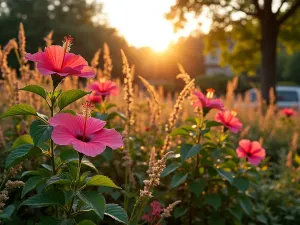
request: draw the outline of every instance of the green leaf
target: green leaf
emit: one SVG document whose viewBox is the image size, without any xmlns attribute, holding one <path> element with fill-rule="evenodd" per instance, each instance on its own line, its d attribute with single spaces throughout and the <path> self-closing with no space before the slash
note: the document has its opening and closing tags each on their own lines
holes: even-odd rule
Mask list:
<svg viewBox="0 0 300 225">
<path fill-rule="evenodd" d="M 105 151 L 101 154 L 107 161 L 111 161 L 112 159 L 113 151 L 110 147 L 106 147 Z"/>
<path fill-rule="evenodd" d="M 86 186 L 103 186 L 115 188 L 122 189 L 116 185 L 111 179 L 105 176 L 101 175 L 96 175 L 92 177 L 87 181 Z"/>
<path fill-rule="evenodd" d="M 170 134 L 170 136 L 177 136 L 178 135 L 189 136 L 189 131 L 185 129 L 181 128 L 175 128 Z"/>
<path fill-rule="evenodd" d="M 20 146 L 10 153 L 7 158 L 5 164 L 5 168 L 8 169 L 11 167 L 16 165 L 23 160 L 29 158 L 29 157 L 39 155 L 37 154 L 41 153 L 41 149 L 39 147 L 31 145 L 32 144 L 26 144 Z"/>
<path fill-rule="evenodd" d="M 84 220 L 78 223 L 80 224 L 77 225 L 97 225 L 92 221 L 88 220 Z"/>
<path fill-rule="evenodd" d="M 260 222 L 264 224 L 268 224 L 268 221 L 265 215 L 264 214 L 260 214 L 256 216 L 257 220 Z"/>
<path fill-rule="evenodd" d="M 9 116 L 26 115 L 30 115 L 37 116 L 37 114 L 36 110 L 29 105 L 27 104 L 18 104 L 11 107 L 3 114 L 2 114 L 0 118 L 9 117 Z"/>
<path fill-rule="evenodd" d="M 177 173 L 179 174 L 175 174 L 172 178 L 171 183 L 171 188 L 174 188 L 178 186 L 184 182 L 185 182 L 186 178 L 187 180 L 188 174 L 186 173 L 187 174 L 183 174 Z"/>
<path fill-rule="evenodd" d="M 47 94 L 48 93 L 44 90 L 45 89 L 37 85 L 29 85 L 19 90 L 21 90 L 28 91 L 36 94 L 40 96 L 46 100 Z"/>
<path fill-rule="evenodd" d="M 21 176 L 22 179 L 24 176 L 39 175 L 41 174 L 40 171 L 32 170 L 30 171 L 24 171 Z"/>
<path fill-rule="evenodd" d="M 82 192 L 78 193 L 78 197 L 87 205 L 92 208 L 93 211 L 102 219 L 104 218 L 105 206 L 105 201 L 104 197 L 100 194 L 94 191 L 91 191 L 87 192 Z"/>
<path fill-rule="evenodd" d="M 211 205 L 216 211 L 221 205 L 221 199 L 220 195 L 216 194 L 207 194 L 209 195 L 205 195 L 204 198 L 209 205 Z"/>
<path fill-rule="evenodd" d="M 233 184 L 233 185 L 243 192 L 245 192 L 249 187 L 249 180 L 245 177 L 236 177 L 235 179 L 234 177 Z"/>
<path fill-rule="evenodd" d="M 165 177 L 172 173 L 172 172 L 177 171 L 175 170 L 181 166 L 178 164 L 171 164 L 168 166 L 162 171 L 161 176 L 161 177 Z"/>
<path fill-rule="evenodd" d="M 11 204 L 4 208 L 0 214 L 0 219 L 10 219 L 16 208 L 15 206 Z"/>
<path fill-rule="evenodd" d="M 192 145 L 190 144 L 183 144 L 180 149 L 181 160 L 184 161 L 185 161 L 186 157 L 186 156 L 188 152 L 192 147 Z"/>
<path fill-rule="evenodd" d="M 216 126 L 221 126 L 224 124 L 214 121 L 210 121 L 206 122 L 206 128 L 208 128 Z"/>
<path fill-rule="evenodd" d="M 42 181 L 43 183 L 43 180 L 41 176 L 33 176 L 35 177 L 30 177 L 26 182 L 22 190 L 21 198 L 23 198 L 26 194 L 32 190 L 37 187 L 37 185 L 41 183 Z"/>
<path fill-rule="evenodd" d="M 53 129 L 53 127 L 49 125 L 44 123 L 44 122 L 40 120 L 36 120 L 34 121 L 33 121 L 30 127 L 30 134 L 33 140 L 35 145 L 37 145 L 46 141 L 50 139 L 51 138 L 51 134 Z"/>
<path fill-rule="evenodd" d="M 217 169 L 218 174 L 223 178 L 226 179 L 231 185 L 233 182 L 233 178 L 231 173 L 226 171 L 222 169 Z"/>
<path fill-rule="evenodd" d="M 106 214 L 115 220 L 122 223 L 127 224 L 128 224 L 128 217 L 126 211 L 121 207 L 115 204 L 106 204 L 105 216 Z"/>
<path fill-rule="evenodd" d="M 199 197 L 201 193 L 202 193 L 204 189 L 206 184 L 205 181 L 206 180 L 200 179 L 202 180 L 190 182 L 188 185 L 190 191 L 194 193 L 197 197 Z"/>
<path fill-rule="evenodd" d="M 70 91 L 63 92 L 60 96 L 58 100 L 58 106 L 60 110 L 61 110 L 67 106 L 81 98 L 90 93 L 91 92 L 87 92 L 80 90 L 68 90 Z"/>
<path fill-rule="evenodd" d="M 250 199 L 246 196 L 241 196 L 241 195 L 237 197 L 239 204 L 245 213 L 249 216 L 251 216 L 252 212 L 253 205 Z"/>
<path fill-rule="evenodd" d="M 190 148 L 185 157 L 185 160 L 187 160 L 187 159 L 192 157 L 196 155 L 201 151 L 202 147 L 200 144 L 196 144 L 191 147 L 193 148 Z"/>
<path fill-rule="evenodd" d="M 48 192 L 35 195 L 29 198 L 20 204 L 18 207 L 19 208 L 24 205 L 36 208 L 39 208 L 52 205 L 63 206 L 64 204 L 64 196 L 62 192 L 58 192 Z"/>
<path fill-rule="evenodd" d="M 54 184 L 60 184 L 64 185 L 72 183 L 71 182 L 70 177 L 65 173 L 60 173 L 62 174 L 58 174 L 53 176 L 46 181 L 46 185 L 48 186 Z"/>
<path fill-rule="evenodd" d="M 21 145 L 26 144 L 33 144 L 33 141 L 30 135 L 26 134 L 25 135 L 19 136 L 14 142 L 12 146 L 9 150 L 10 151 L 15 149 Z"/>
</svg>

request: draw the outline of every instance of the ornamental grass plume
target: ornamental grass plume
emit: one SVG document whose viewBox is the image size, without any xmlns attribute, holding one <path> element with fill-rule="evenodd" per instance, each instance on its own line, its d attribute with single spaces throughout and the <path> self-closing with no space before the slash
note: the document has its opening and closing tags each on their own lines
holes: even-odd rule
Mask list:
<svg viewBox="0 0 300 225">
<path fill-rule="evenodd" d="M 194 86 L 194 81 L 196 80 L 192 79 L 188 84 L 187 83 L 181 92 L 180 93 L 173 108 L 173 110 L 169 119 L 168 123 L 165 127 L 165 130 L 167 134 L 164 141 L 164 144 L 161 151 L 163 153 L 168 150 L 170 143 L 170 134 L 172 131 L 176 123 L 179 116 L 179 112 L 181 111 L 182 107 L 183 100 L 184 100 L 186 96 L 190 93 L 191 88 L 195 87 Z"/>
<path fill-rule="evenodd" d="M 18 45 L 15 39 L 11 39 L 3 49 L 2 52 L 2 57 L 0 63 L 0 64 L 2 75 L 5 78 L 9 76 L 11 72 L 11 70 L 8 65 L 7 57 L 13 49 L 18 49 Z"/>
<path fill-rule="evenodd" d="M 52 45 L 53 41 L 52 39 L 53 35 L 53 30 L 51 30 L 46 37 L 43 38 L 43 40 L 44 40 L 47 47 L 51 45 Z"/>
<path fill-rule="evenodd" d="M 171 204 L 166 208 L 164 209 L 161 215 L 162 219 L 165 218 L 167 218 L 171 216 L 171 213 L 177 205 L 181 203 L 181 201 L 179 200 L 177 201 L 176 201 Z"/>
<path fill-rule="evenodd" d="M 73 38 L 69 36 L 70 37 L 65 37 L 65 40 L 63 46 L 53 45 L 49 46 L 45 48 L 44 52 L 38 52 L 34 54 L 27 53 L 25 57 L 28 60 L 32 61 L 37 62 L 37 68 L 41 74 L 46 76 L 55 74 L 61 77 L 65 77 L 70 75 L 88 78 L 95 76 L 95 73 L 91 67 L 89 67 L 87 62 L 82 56 L 73 54 L 74 53 L 69 53 Z"/>
<path fill-rule="evenodd" d="M 236 150 L 237 156 L 240 158 L 247 158 L 249 162 L 253 165 L 257 166 L 265 157 L 266 156 L 266 152 L 264 148 L 263 149 L 260 143 L 256 141 L 252 141 L 252 142 L 249 140 L 243 139 L 239 141 L 239 145 L 237 149 Z"/>
<path fill-rule="evenodd" d="M 125 75 L 124 82 L 124 99 L 127 103 L 127 118 L 129 122 L 129 125 L 132 126 L 134 122 L 133 113 L 133 82 L 131 73 L 127 58 L 123 50 L 121 50 L 121 53 L 123 65 L 123 74 Z"/>
<path fill-rule="evenodd" d="M 153 188 L 158 186 L 160 183 L 160 177 L 161 173 L 165 167 L 166 166 L 166 162 L 168 158 L 173 152 L 171 151 L 166 153 L 161 159 L 157 160 L 155 160 L 155 148 L 153 148 L 150 154 L 149 167 L 147 171 L 147 172 L 149 179 L 143 181 L 145 185 L 143 190 L 140 190 L 140 198 L 149 198 L 153 197 L 152 194 Z"/>
<path fill-rule="evenodd" d="M 101 50 L 101 48 L 99 48 L 95 53 L 91 61 L 91 67 L 95 70 L 96 70 L 99 63 L 100 56 Z"/>
<path fill-rule="evenodd" d="M 112 60 L 110 56 L 110 50 L 108 45 L 106 44 L 108 43 L 104 43 L 103 48 L 103 58 L 104 62 L 103 75 L 107 80 L 111 79 L 111 74 L 113 67 Z"/>
<path fill-rule="evenodd" d="M 20 23 L 18 35 L 19 50 L 20 56 L 20 62 L 22 66 L 26 63 L 25 55 L 26 53 L 26 49 L 25 51 L 26 45 L 26 38 L 23 24 L 21 23 Z"/>
<path fill-rule="evenodd" d="M 142 82 L 146 88 L 151 97 L 152 101 L 151 104 L 150 104 L 153 109 L 152 111 L 153 113 L 153 121 L 155 121 L 157 122 L 157 126 L 158 128 L 160 124 L 161 110 L 159 99 L 159 97 L 156 92 L 155 89 L 147 80 L 140 76 L 138 76 L 139 78 Z"/>
<path fill-rule="evenodd" d="M 298 132 L 294 132 L 292 138 L 291 144 L 290 145 L 290 149 L 286 157 L 286 166 L 288 167 L 292 167 L 293 163 L 293 156 L 297 151 L 298 143 L 298 139 L 299 135 Z"/>
<path fill-rule="evenodd" d="M 52 139 L 56 144 L 63 145 L 72 145 L 75 150 L 88 156 L 94 157 L 104 152 L 107 146 L 113 149 L 121 148 L 123 145 L 122 136 L 114 129 L 108 129 L 104 128 L 106 122 L 101 120 L 90 117 L 90 113 L 91 103 L 87 102 L 84 106 L 84 112 L 82 116 L 78 114 L 74 116 L 68 113 L 59 113 L 53 117 L 49 121 L 50 125 L 53 126 Z"/>
</svg>

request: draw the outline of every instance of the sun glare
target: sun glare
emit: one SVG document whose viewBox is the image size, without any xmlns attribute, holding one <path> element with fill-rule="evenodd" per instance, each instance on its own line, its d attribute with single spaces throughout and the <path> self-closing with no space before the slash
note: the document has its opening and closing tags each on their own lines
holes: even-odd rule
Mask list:
<svg viewBox="0 0 300 225">
<path fill-rule="evenodd" d="M 190 15 L 186 28 L 177 33 L 174 33 L 173 26 L 171 22 L 165 19 L 164 15 L 170 10 L 170 6 L 174 4 L 176 0 L 150 0 L 152 1 L 144 0 L 98 0 L 104 4 L 104 12 L 106 15 L 109 25 L 116 28 L 121 35 L 124 36 L 128 43 L 136 47 L 150 47 L 157 52 L 162 52 L 166 50 L 170 44 L 177 41 L 181 37 L 189 36 L 195 30 L 199 29 L 198 21 Z M 210 21 L 200 16 L 200 20 L 202 23 L 202 31 L 205 32 L 209 29 Z"/>
</svg>

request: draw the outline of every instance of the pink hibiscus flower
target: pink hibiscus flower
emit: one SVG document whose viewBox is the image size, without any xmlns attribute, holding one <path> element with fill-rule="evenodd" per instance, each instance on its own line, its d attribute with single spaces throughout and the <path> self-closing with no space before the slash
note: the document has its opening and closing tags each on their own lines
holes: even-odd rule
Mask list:
<svg viewBox="0 0 300 225">
<path fill-rule="evenodd" d="M 265 157 L 266 156 L 266 152 L 264 148 L 262 148 L 260 143 L 256 141 L 250 142 L 252 141 L 244 139 L 239 141 L 239 146 L 236 150 L 236 152 L 239 158 L 247 158 L 249 162 L 253 165 L 257 166 Z"/>
<path fill-rule="evenodd" d="M 285 108 L 281 110 L 282 114 L 283 114 L 288 117 L 290 117 L 296 115 L 296 111 L 294 109 L 290 108 Z"/>
<path fill-rule="evenodd" d="M 37 62 L 37 67 L 40 73 L 46 76 L 56 74 L 62 77 L 65 77 L 69 75 L 73 75 L 81 77 L 85 77 L 87 78 L 95 76 L 95 73 L 91 67 L 89 67 L 87 62 L 82 56 L 73 54 L 74 53 L 68 53 L 72 41 L 72 37 L 65 37 L 65 42 L 63 46 L 53 45 L 45 48 L 44 52 L 38 52 L 34 54 L 27 53 L 25 56 L 26 59 L 32 61 Z"/>
<path fill-rule="evenodd" d="M 231 111 L 221 111 L 217 113 L 215 117 L 215 121 L 218 122 L 222 123 L 225 127 L 227 127 L 230 131 L 234 133 L 238 133 L 242 128 L 242 124 L 236 116 L 236 112 L 235 111 L 229 112 Z"/>
<path fill-rule="evenodd" d="M 213 99 L 214 94 L 215 90 L 210 88 L 211 89 L 207 89 L 207 93 L 206 97 L 201 91 L 195 91 L 194 94 L 194 99 L 193 106 L 196 107 L 204 108 L 209 110 L 211 109 L 215 109 L 224 111 L 224 106 L 221 100 L 219 99 Z"/>
<path fill-rule="evenodd" d="M 52 139 L 56 144 L 61 145 L 72 145 L 75 150 L 88 156 L 94 157 L 99 154 L 101 154 L 105 149 L 107 145 L 114 150 L 123 146 L 123 141 L 121 136 L 118 132 L 113 129 L 109 129 L 103 128 L 107 122 L 87 116 L 87 112 L 85 116 L 79 114 L 75 116 L 71 114 L 67 113 L 60 113 L 55 116 L 49 120 L 50 125 L 53 126 Z"/>
<path fill-rule="evenodd" d="M 112 95 L 116 96 L 119 92 L 119 89 L 116 84 L 117 83 L 107 80 L 103 81 L 97 81 L 93 83 L 89 86 L 89 89 L 93 91 L 92 92 L 88 97 L 88 100 L 92 102 L 93 103 L 97 103 L 101 102 L 104 98 L 109 96 Z"/>
</svg>

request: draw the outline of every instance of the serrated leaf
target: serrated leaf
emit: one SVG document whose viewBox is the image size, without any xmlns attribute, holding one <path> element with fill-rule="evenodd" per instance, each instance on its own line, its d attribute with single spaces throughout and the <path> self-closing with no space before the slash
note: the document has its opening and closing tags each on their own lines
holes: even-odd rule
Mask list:
<svg viewBox="0 0 300 225">
<path fill-rule="evenodd" d="M 222 169 L 217 169 L 218 174 L 223 178 L 226 179 L 231 185 L 233 182 L 233 178 L 231 173 L 226 171 Z"/>
<path fill-rule="evenodd" d="M 208 194 L 204 196 L 204 198 L 209 205 L 211 205 L 216 211 L 221 205 L 221 199 L 220 195 L 216 194 Z"/>
<path fill-rule="evenodd" d="M 268 224 L 268 220 L 264 214 L 260 214 L 256 216 L 257 220 L 262 223 L 264 224 Z"/>
<path fill-rule="evenodd" d="M 46 185 L 48 186 L 54 184 L 59 184 L 66 185 L 71 183 L 70 177 L 65 173 L 60 173 L 62 174 L 58 174 L 53 176 L 46 181 Z"/>
<path fill-rule="evenodd" d="M 62 110 L 61 113 L 68 113 L 74 115 L 72 116 L 76 116 L 76 112 L 72 110 L 68 109 L 64 110 Z"/>
<path fill-rule="evenodd" d="M 112 159 L 113 151 L 110 147 L 106 147 L 105 151 L 101 154 L 107 161 L 111 161 Z"/>
<path fill-rule="evenodd" d="M 11 205 L 6 206 L 2 211 L 0 214 L 0 219 L 7 219 L 11 218 L 11 217 L 14 212 L 16 208 L 15 206 L 11 204 Z"/>
<path fill-rule="evenodd" d="M 42 221 L 36 224 L 37 225 L 73 225 L 75 224 L 75 220 L 73 219 L 66 219 L 50 217 L 46 217 L 41 220 Z"/>
<path fill-rule="evenodd" d="M 30 144 L 26 144 L 20 146 L 10 153 L 7 158 L 5 164 L 5 168 L 8 169 L 13 166 L 16 165 L 23 160 L 35 155 L 37 155 L 42 152 L 40 148 L 36 146 L 34 146 Z"/>
<path fill-rule="evenodd" d="M 175 218 L 179 218 L 186 214 L 188 210 L 188 208 L 186 207 L 176 207 L 174 211 L 174 216 Z"/>
<path fill-rule="evenodd" d="M 100 194 L 94 191 L 91 191 L 87 192 L 82 192 L 78 193 L 78 197 L 87 205 L 92 208 L 93 211 L 102 219 L 104 218 L 105 206 L 105 201 L 104 197 Z"/>
<path fill-rule="evenodd" d="M 47 192 L 45 193 L 41 193 L 33 196 L 22 202 L 18 207 L 19 208 L 24 205 L 29 206 L 35 208 L 39 208 L 52 205 L 63 206 L 64 204 L 64 196 L 62 192 Z"/>
<path fill-rule="evenodd" d="M 188 185 L 190 191 L 194 193 L 197 197 L 199 197 L 201 193 L 202 193 L 204 189 L 206 184 L 205 181 L 206 180 L 200 179 L 202 180 L 190 182 Z"/>
<path fill-rule="evenodd" d="M 210 121 L 206 122 L 206 128 L 208 128 L 216 126 L 221 126 L 224 124 L 214 121 Z"/>
<path fill-rule="evenodd" d="M 161 177 L 165 177 L 172 173 L 172 172 L 177 171 L 175 170 L 181 166 L 178 164 L 171 164 L 169 165 L 162 171 L 161 176 Z"/>
<path fill-rule="evenodd" d="M 88 220 L 84 220 L 78 223 L 80 224 L 77 225 L 97 225 L 92 221 Z"/>
<path fill-rule="evenodd" d="M 185 157 L 185 160 L 187 160 L 187 159 L 197 155 L 200 151 L 201 151 L 202 147 L 200 144 L 196 144 L 192 146 L 187 153 Z"/>
<path fill-rule="evenodd" d="M 236 177 L 235 179 L 234 177 L 233 184 L 233 185 L 243 192 L 245 192 L 249 187 L 249 180 L 245 177 Z"/>
<path fill-rule="evenodd" d="M 37 145 L 46 141 L 50 139 L 51 138 L 51 134 L 53 129 L 53 127 L 49 125 L 44 123 L 44 122 L 40 120 L 36 120 L 34 121 L 33 121 L 30 127 L 30 134 L 33 140 L 35 145 Z"/>
<path fill-rule="evenodd" d="M 87 92 L 80 90 L 68 90 L 70 91 L 63 92 L 60 96 L 58 100 L 58 106 L 60 110 L 64 109 L 67 106 L 81 98 L 90 93 L 91 92 Z"/>
<path fill-rule="evenodd" d="M 115 188 L 122 189 L 116 185 L 111 179 L 105 176 L 101 175 L 96 175 L 92 177 L 87 181 L 86 186 L 103 186 Z"/>
<path fill-rule="evenodd" d="M 37 116 L 37 113 L 35 109 L 29 105 L 27 104 L 18 104 L 11 107 L 3 114 L 2 114 L 0 118 L 3 118 L 11 116 L 26 115 L 30 115 Z"/>
<path fill-rule="evenodd" d="M 106 214 L 115 220 L 122 223 L 127 224 L 128 224 L 128 217 L 126 211 L 121 207 L 115 204 L 106 204 L 105 216 Z"/>
<path fill-rule="evenodd" d="M 192 145 L 190 144 L 183 144 L 180 149 L 181 160 L 184 161 L 185 161 L 186 157 L 186 156 L 188 152 L 192 147 Z"/>
<path fill-rule="evenodd" d="M 29 86 L 24 86 L 26 87 L 19 89 L 21 90 L 28 91 L 36 94 L 40 96 L 45 99 L 46 99 L 47 95 L 47 92 L 44 90 L 45 89 L 37 85 L 27 85 Z"/>
<path fill-rule="evenodd" d="M 188 176 L 188 174 L 183 174 L 177 173 L 179 174 L 175 174 L 172 178 L 171 183 L 171 188 L 174 188 L 178 186 L 183 183 L 184 183 Z"/>
<path fill-rule="evenodd" d="M 35 177 L 30 177 L 26 182 L 23 187 L 21 197 L 22 198 L 29 192 L 35 188 L 36 188 L 36 186 L 42 182 L 43 182 L 43 180 L 41 176 L 33 176 Z"/>
<path fill-rule="evenodd" d="M 25 135 L 19 136 L 14 142 L 12 146 L 9 150 L 10 151 L 14 150 L 15 149 L 21 145 L 26 144 L 33 144 L 33 141 L 30 135 L 26 134 Z"/>
</svg>

